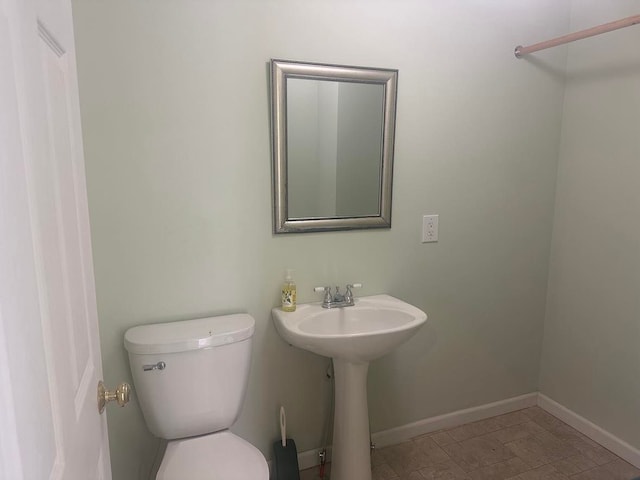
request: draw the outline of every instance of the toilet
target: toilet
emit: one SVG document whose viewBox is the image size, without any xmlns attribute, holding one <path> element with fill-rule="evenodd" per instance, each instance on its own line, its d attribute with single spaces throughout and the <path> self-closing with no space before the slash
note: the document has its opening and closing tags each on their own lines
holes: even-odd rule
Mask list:
<svg viewBox="0 0 640 480">
<path fill-rule="evenodd" d="M 269 470 L 265 458 L 257 448 L 228 430 L 238 418 L 246 391 L 251 357 L 252 338 L 255 327 L 255 320 L 249 314 L 235 314 L 191 320 L 139 326 L 129 329 L 125 334 L 125 347 L 128 352 L 136 393 L 148 428 L 155 436 L 169 440 L 155 480 L 269 480 Z"/>
</svg>

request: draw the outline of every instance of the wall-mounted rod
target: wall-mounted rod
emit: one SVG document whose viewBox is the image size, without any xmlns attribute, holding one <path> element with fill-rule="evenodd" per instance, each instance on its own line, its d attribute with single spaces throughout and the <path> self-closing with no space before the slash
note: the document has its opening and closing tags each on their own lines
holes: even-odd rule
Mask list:
<svg viewBox="0 0 640 480">
<path fill-rule="evenodd" d="M 517 46 L 515 49 L 515 56 L 518 58 L 530 53 L 590 37 L 638 24 L 640 24 L 640 15 L 633 16 L 601 25 L 577 32 L 569 34 L 550 40 L 527 46 Z"/>
</svg>

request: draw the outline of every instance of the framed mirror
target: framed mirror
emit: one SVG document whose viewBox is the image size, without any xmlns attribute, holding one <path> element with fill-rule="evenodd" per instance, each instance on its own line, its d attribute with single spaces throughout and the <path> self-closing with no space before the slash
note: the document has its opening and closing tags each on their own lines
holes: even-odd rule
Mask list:
<svg viewBox="0 0 640 480">
<path fill-rule="evenodd" d="M 306 63 L 273 59 L 271 63 L 271 87 L 274 209 L 274 233 L 283 233 L 391 227 L 391 204 L 394 137 L 398 70 Z"/>
</svg>

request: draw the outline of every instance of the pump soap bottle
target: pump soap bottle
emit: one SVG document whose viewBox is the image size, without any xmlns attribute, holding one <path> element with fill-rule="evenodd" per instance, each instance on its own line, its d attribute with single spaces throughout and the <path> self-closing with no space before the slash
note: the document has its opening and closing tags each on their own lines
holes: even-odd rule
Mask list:
<svg viewBox="0 0 640 480">
<path fill-rule="evenodd" d="M 285 281 L 282 287 L 282 310 L 286 312 L 292 312 L 296 310 L 296 297 L 297 291 L 295 282 L 293 280 L 293 269 L 287 269 L 286 272 Z"/>
</svg>

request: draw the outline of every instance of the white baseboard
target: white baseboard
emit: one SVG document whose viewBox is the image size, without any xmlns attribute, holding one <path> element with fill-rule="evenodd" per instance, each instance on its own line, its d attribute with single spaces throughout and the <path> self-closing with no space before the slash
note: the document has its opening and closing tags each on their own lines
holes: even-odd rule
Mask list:
<svg viewBox="0 0 640 480">
<path fill-rule="evenodd" d="M 545 410 L 617 455 L 640 469 L 640 450 L 634 447 L 590 421 L 551 399 L 543 394 L 538 394 L 538 405 Z"/>
<path fill-rule="evenodd" d="M 461 410 L 438 416 L 432 417 L 398 427 L 374 433 L 371 438 L 378 448 L 403 442 L 415 437 L 443 429 L 453 428 L 471 422 L 477 421 L 537 405 L 538 392 L 535 392 L 483 405 Z"/>
<path fill-rule="evenodd" d="M 442 429 L 456 427 L 467 423 L 484 419 L 537 405 L 539 393 L 535 392 L 491 403 L 425 419 L 398 427 L 378 432 L 372 434 L 372 439 L 378 448 L 401 443 L 415 437 Z M 318 448 L 298 453 L 298 463 L 301 470 L 315 466 L 319 463 Z M 330 446 L 327 453 L 330 460 Z"/>
</svg>

